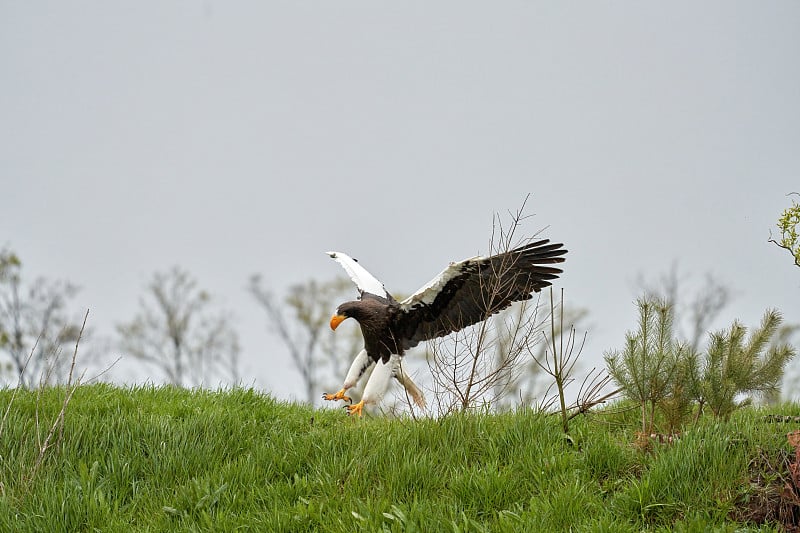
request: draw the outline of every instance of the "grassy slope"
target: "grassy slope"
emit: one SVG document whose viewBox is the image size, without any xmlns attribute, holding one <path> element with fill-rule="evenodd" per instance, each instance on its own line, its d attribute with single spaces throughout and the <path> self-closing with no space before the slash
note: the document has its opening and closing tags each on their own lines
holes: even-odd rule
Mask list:
<svg viewBox="0 0 800 533">
<path fill-rule="evenodd" d="M 280 403 L 252 391 L 209 392 L 162 388 L 126 389 L 97 385 L 79 388 L 70 405 L 62 446 L 53 449 L 35 479 L 24 481 L 36 457 L 36 393 L 22 393 L 15 399 L 0 444 L 0 531 L 154 531 L 376 531 L 541 531 L 571 528 L 581 531 L 634 531 L 664 528 L 703 530 L 711 526 L 734 530 L 727 517 L 734 500 L 748 489 L 747 465 L 759 447 L 774 451 L 786 448 L 786 426 L 754 421 L 762 413 L 742 412 L 726 425 L 708 421 L 672 445 L 657 445 L 653 453 L 642 452 L 629 445 L 636 424 L 608 424 L 608 417 L 576 421 L 573 433 L 575 446 L 568 445 L 554 419 L 527 411 L 500 415 L 455 416 L 440 420 L 349 419 L 341 412 Z M 63 390 L 48 390 L 40 402 L 42 425 L 59 411 Z M 12 391 L 0 391 L 0 407 L 6 410 Z"/>
</svg>

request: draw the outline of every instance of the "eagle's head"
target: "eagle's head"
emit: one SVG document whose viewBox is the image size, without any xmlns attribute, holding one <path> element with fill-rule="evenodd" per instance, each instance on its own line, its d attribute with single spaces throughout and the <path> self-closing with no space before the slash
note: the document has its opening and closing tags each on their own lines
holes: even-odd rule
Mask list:
<svg viewBox="0 0 800 533">
<path fill-rule="evenodd" d="M 359 302 L 345 302 L 339 306 L 330 321 L 330 328 L 335 331 L 339 324 L 348 318 L 355 318 L 356 314 L 356 304 Z"/>
</svg>

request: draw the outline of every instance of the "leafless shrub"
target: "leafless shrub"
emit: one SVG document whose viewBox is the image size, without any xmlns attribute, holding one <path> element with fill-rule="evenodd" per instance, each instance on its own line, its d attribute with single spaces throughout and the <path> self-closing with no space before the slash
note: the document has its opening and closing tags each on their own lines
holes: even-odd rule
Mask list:
<svg viewBox="0 0 800 533">
<path fill-rule="evenodd" d="M 543 358 L 533 356 L 534 361 L 543 372 L 553 378 L 553 384 L 556 389 L 556 397 L 546 393 L 540 402 L 540 408 L 549 410 L 553 403 L 558 400 L 559 411 L 561 415 L 564 432 L 568 432 L 568 416 L 564 389 L 573 381 L 572 374 L 577 361 L 577 357 L 582 351 L 586 337 L 585 333 L 576 353 L 576 333 L 574 327 L 571 327 L 565 339 L 563 322 L 556 325 L 555 304 L 551 287 L 550 292 L 550 336 L 543 330 L 542 335 L 546 347 Z M 563 307 L 563 288 L 560 304 Z M 563 321 L 563 312 L 560 319 Z"/>
<path fill-rule="evenodd" d="M 566 388 L 574 382 L 574 372 L 586 340 L 586 333 L 581 337 L 579 342 L 574 324 L 565 331 L 564 318 L 564 303 L 563 288 L 557 307 L 551 287 L 550 292 L 549 332 L 542 330 L 542 336 L 545 347 L 545 351 L 537 353 L 531 350 L 529 352 L 535 363 L 543 373 L 552 378 L 552 382 L 539 401 L 537 407 L 543 411 L 552 411 L 556 407 L 555 412 L 559 414 L 564 432 L 568 433 L 570 419 L 587 412 L 593 407 L 605 402 L 620 393 L 619 389 L 610 392 L 606 390 L 612 379 L 603 371 L 592 370 L 584 377 L 573 405 L 567 405 Z"/>
<path fill-rule="evenodd" d="M 539 298 L 519 302 L 506 310 L 503 304 L 514 285 L 507 280 L 514 277 L 514 263 L 510 258 L 494 265 L 492 275 L 486 277 L 490 286 L 482 286 L 477 297 L 482 299 L 476 304 L 484 310 L 482 320 L 474 325 L 428 343 L 426 356 L 432 379 L 432 388 L 434 403 L 440 415 L 478 407 L 493 407 L 512 390 L 525 366 L 530 349 L 540 340 L 538 333 L 543 324 L 539 311 Z M 489 247 L 491 255 L 503 254 L 532 241 L 535 236 L 529 239 L 518 239 L 517 232 L 521 225 L 529 216 L 524 214 L 525 202 L 519 209 L 510 213 L 510 222 L 505 226 L 499 216 L 495 216 Z"/>
<path fill-rule="evenodd" d="M 562 321 L 556 326 L 555 304 L 551 287 L 550 292 L 550 338 L 544 330 L 542 333 L 545 343 L 551 349 L 546 349 L 543 360 L 535 359 L 536 364 L 547 374 L 553 377 L 557 389 L 561 412 L 565 415 L 566 407 L 564 389 L 573 380 L 572 375 L 578 356 L 582 351 L 586 338 L 585 332 L 576 354 L 576 332 L 574 327 L 570 327 L 565 344 L 563 317 L 563 311 L 560 315 Z M 559 305 L 563 308 L 563 288 Z"/>
<path fill-rule="evenodd" d="M 509 394 L 509 398 L 513 398 L 517 402 L 524 405 L 542 404 L 542 393 L 547 398 L 555 383 L 551 380 L 552 376 L 543 371 L 538 362 L 547 360 L 549 355 L 547 351 L 552 349 L 549 341 L 541 342 L 529 347 L 530 356 L 513 391 Z M 562 334 L 562 328 L 567 327 L 571 330 L 577 330 L 588 316 L 588 309 L 564 305 L 563 301 L 556 306 L 552 307 L 543 332 L 549 331 L 550 336 L 560 338 Z"/>
<path fill-rule="evenodd" d="M 432 377 L 434 400 L 440 414 L 462 411 L 481 405 L 496 405 L 512 390 L 526 364 L 530 346 L 538 341 L 538 332 L 542 325 L 538 315 L 538 299 L 535 303 L 523 302 L 515 305 L 516 309 L 488 318 L 482 322 L 444 338 L 434 340 L 428 344 L 427 359 Z"/>
</svg>

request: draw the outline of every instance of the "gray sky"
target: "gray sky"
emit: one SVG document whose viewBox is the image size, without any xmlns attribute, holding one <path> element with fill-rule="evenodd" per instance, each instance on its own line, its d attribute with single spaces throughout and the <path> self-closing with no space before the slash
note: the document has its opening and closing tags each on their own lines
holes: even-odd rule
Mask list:
<svg viewBox="0 0 800 533">
<path fill-rule="evenodd" d="M 154 271 L 180 264 L 235 313 L 242 339 L 244 366 L 252 384 L 288 398 L 300 383 L 278 343 L 265 332 L 264 315 L 245 290 L 248 277 L 257 271 L 276 291 L 311 278 L 328 279 L 343 272 L 322 252 L 333 249 L 349 252 L 393 291 L 409 293 L 425 283 L 449 262 L 486 251 L 493 213 L 517 208 L 530 191 L 530 233 L 547 226 L 546 235 L 570 248 L 562 282 L 569 302 L 589 308 L 592 324 L 584 354 L 588 365 L 599 363 L 604 350 L 621 346 L 625 331 L 635 326 L 636 276 L 657 277 L 675 261 L 698 282 L 706 271 L 734 289 L 736 297 L 716 328 L 738 317 L 754 326 L 768 306 L 781 308 L 789 321 L 800 322 L 800 273 L 787 254 L 766 242 L 778 214 L 791 203 L 785 194 L 800 190 L 800 13 L 799 2 L 228 2 L 152 1 L 0 2 L 0 242 L 20 254 L 27 274 L 69 279 L 82 286 L 75 310 L 91 308 L 90 322 L 98 334 L 112 335 L 114 324 L 132 318 L 144 285 Z"/>
</svg>

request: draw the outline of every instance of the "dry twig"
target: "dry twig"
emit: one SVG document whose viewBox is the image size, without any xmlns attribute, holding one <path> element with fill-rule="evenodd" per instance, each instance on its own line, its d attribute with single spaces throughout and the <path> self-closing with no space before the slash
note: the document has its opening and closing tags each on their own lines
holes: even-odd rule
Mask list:
<svg viewBox="0 0 800 533">
<path fill-rule="evenodd" d="M 53 446 L 59 443 L 63 438 L 63 430 L 66 413 L 70 402 L 75 392 L 80 385 L 85 373 L 85 370 L 73 383 L 74 371 L 76 364 L 79 344 L 86 325 L 89 311 L 87 310 L 75 344 L 70 367 L 68 380 L 65 386 L 65 396 L 60 410 L 52 424 L 43 442 L 40 441 L 39 448 L 39 453 L 35 462 L 28 475 L 29 480 L 35 478 L 48 450 Z M 39 433 L 38 430 L 38 408 L 37 411 L 37 438 Z"/>
</svg>

